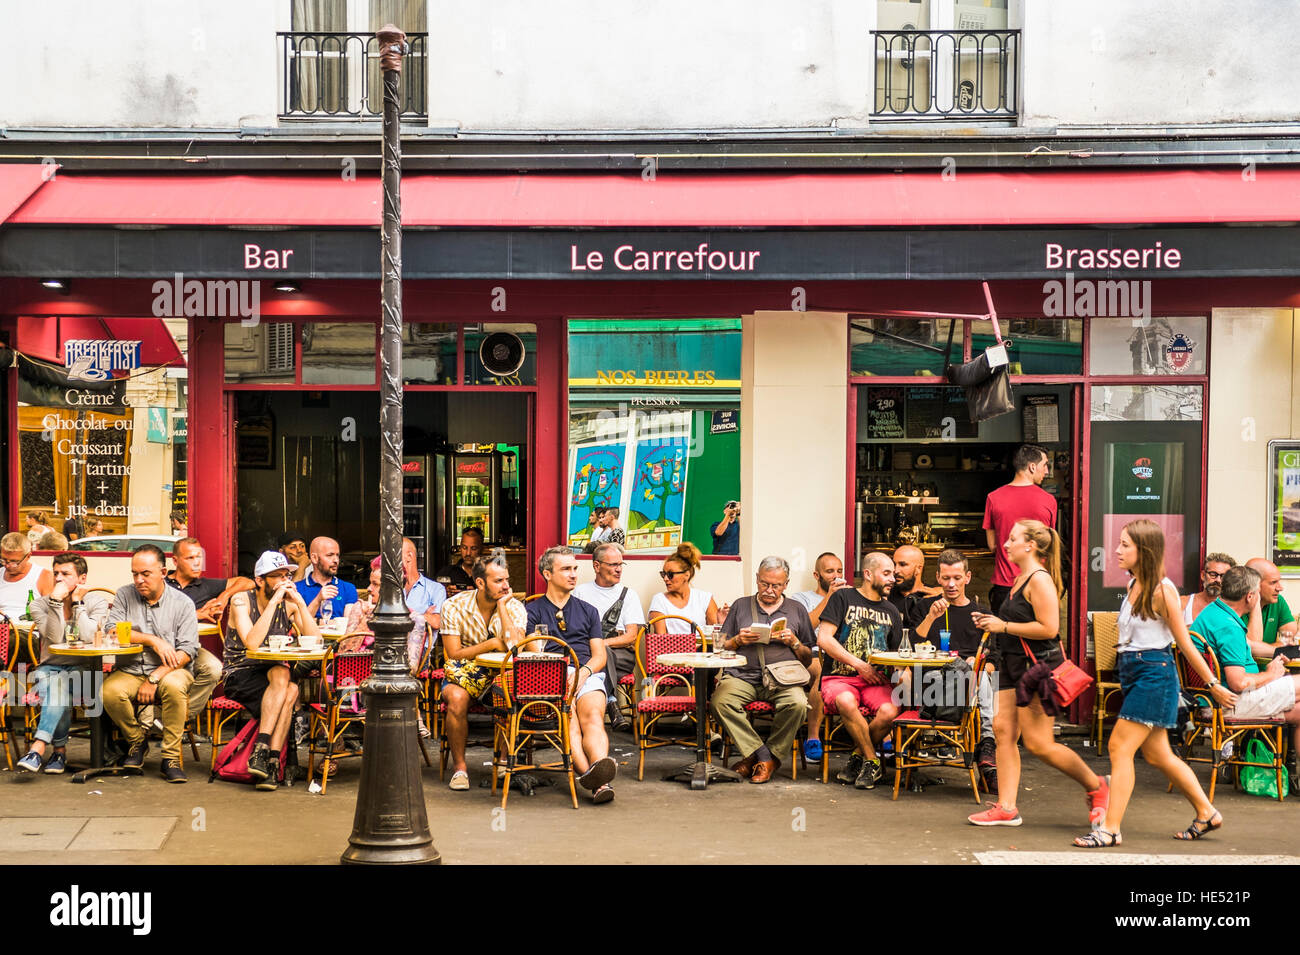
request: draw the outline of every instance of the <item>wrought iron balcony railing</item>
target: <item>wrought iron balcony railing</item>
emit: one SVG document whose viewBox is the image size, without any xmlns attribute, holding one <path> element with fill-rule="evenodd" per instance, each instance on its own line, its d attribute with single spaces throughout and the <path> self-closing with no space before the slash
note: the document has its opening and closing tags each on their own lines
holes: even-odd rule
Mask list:
<svg viewBox="0 0 1300 955">
<path fill-rule="evenodd" d="M 282 75 L 279 117 L 289 119 L 380 119 L 383 107 L 383 84 L 379 61 L 379 44 L 374 34 L 329 32 L 278 32 Z M 427 32 L 406 35 L 410 50 L 403 59 L 401 121 L 412 122 L 427 119 Z"/>
<path fill-rule="evenodd" d="M 1021 30 L 873 31 L 876 66 L 873 117 L 886 120 L 956 120 L 1015 119 L 1018 115 L 1018 73 Z"/>
</svg>

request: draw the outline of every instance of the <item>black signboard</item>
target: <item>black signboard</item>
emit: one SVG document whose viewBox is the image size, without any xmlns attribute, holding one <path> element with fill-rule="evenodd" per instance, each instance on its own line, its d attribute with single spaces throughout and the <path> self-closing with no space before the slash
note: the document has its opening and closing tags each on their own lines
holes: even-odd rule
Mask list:
<svg viewBox="0 0 1300 955">
<path fill-rule="evenodd" d="M 738 432 L 738 409 L 713 410 L 710 427 L 710 434 Z"/>
<path fill-rule="evenodd" d="M 1121 280 L 1300 275 L 1300 227 L 1079 229 L 769 230 L 704 229 L 651 231 L 406 229 L 403 240 L 404 278 L 635 280 L 717 280 L 994 279 Z M 183 272 L 185 280 L 213 278 L 380 278 L 378 229 L 299 229 L 271 231 L 185 228 L 150 230 L 11 226 L 0 232 L 0 276 L 115 277 L 161 279 Z"/>
<path fill-rule="evenodd" d="M 904 424 L 906 397 L 906 388 L 899 386 L 875 386 L 868 388 L 868 423 L 867 436 L 869 440 L 884 439 L 901 439 L 907 435 Z"/>
<path fill-rule="evenodd" d="M 918 386 L 907 388 L 905 428 L 907 438 L 933 439 L 940 440 L 947 436 L 954 438 L 978 438 L 978 424 L 970 422 L 963 388 L 949 386 Z"/>
</svg>

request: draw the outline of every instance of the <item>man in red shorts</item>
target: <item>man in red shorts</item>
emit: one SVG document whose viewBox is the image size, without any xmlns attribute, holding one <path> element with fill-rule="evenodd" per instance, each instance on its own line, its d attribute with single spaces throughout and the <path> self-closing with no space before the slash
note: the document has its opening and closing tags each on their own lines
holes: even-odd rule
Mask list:
<svg viewBox="0 0 1300 955">
<path fill-rule="evenodd" d="M 865 556 L 862 569 L 863 583 L 859 588 L 842 587 L 830 596 L 817 627 L 818 646 L 830 660 L 820 685 L 826 710 L 838 712 L 856 747 L 837 779 L 861 789 L 872 789 L 884 773 L 874 746 L 887 736 L 899 712 L 886 676 L 866 662 L 873 650 L 896 650 L 901 641 L 903 622 L 899 610 L 887 599 L 894 582 L 895 568 L 890 556 L 874 551 Z M 864 708 L 871 720 L 862 714 Z"/>
</svg>

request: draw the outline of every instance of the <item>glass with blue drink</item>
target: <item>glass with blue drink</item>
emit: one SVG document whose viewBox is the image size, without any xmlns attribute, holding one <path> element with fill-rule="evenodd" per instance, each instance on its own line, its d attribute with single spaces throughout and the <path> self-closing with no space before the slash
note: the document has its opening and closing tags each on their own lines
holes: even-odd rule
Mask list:
<svg viewBox="0 0 1300 955">
<path fill-rule="evenodd" d="M 950 640 L 951 633 L 947 630 L 939 630 L 939 649 L 942 654 L 949 654 Z"/>
</svg>

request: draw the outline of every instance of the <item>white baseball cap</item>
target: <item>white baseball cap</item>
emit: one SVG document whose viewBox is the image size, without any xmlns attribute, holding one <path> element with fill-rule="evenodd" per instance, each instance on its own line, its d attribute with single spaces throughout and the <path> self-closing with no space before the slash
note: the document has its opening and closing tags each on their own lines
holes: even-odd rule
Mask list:
<svg viewBox="0 0 1300 955">
<path fill-rule="evenodd" d="M 290 565 L 284 555 L 277 551 L 264 551 L 255 564 L 254 575 L 260 577 L 265 576 L 269 573 L 281 569 L 288 569 Z"/>
</svg>

